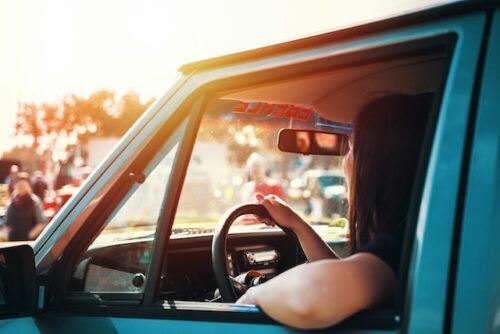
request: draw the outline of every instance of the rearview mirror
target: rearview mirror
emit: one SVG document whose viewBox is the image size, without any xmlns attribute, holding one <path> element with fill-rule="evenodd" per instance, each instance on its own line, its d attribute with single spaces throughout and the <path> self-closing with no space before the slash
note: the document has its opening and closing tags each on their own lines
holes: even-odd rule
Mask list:
<svg viewBox="0 0 500 334">
<path fill-rule="evenodd" d="M 33 249 L 28 245 L 20 245 L 12 247 L 0 248 L 0 318 L 5 317 L 19 317 L 33 315 L 37 306 L 37 294 L 38 292 L 36 280 L 36 274 Z"/>
<path fill-rule="evenodd" d="M 286 152 L 319 155 L 344 155 L 349 151 L 348 140 L 348 136 L 345 134 L 322 132 L 310 130 L 283 129 L 279 131 L 278 143 L 278 147 L 281 151 Z"/>
</svg>

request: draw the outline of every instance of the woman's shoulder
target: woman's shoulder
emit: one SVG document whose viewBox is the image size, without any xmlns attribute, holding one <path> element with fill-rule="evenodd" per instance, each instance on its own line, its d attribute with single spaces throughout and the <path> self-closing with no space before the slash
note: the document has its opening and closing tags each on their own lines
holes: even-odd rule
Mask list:
<svg viewBox="0 0 500 334">
<path fill-rule="evenodd" d="M 378 257 L 388 264 L 393 270 L 396 276 L 398 275 L 401 254 L 403 243 L 406 221 L 403 221 L 385 232 L 382 232 L 378 234 L 367 244 L 361 247 L 356 253 L 370 253 Z"/>
</svg>

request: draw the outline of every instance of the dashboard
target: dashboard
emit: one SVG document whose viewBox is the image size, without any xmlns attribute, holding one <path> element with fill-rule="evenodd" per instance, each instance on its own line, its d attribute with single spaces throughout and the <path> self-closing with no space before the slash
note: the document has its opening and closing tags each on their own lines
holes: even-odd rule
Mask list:
<svg viewBox="0 0 500 334">
<path fill-rule="evenodd" d="M 105 292 L 142 292 L 144 288 L 149 262 L 150 264 L 153 239 L 123 242 L 90 249 L 76 267 L 71 281 L 70 290 L 74 291 L 94 293 Z M 209 301 L 214 300 L 214 293 L 217 288 L 212 266 L 211 251 L 212 235 L 171 239 L 164 259 L 160 283 L 160 299 L 165 300 L 196 301 Z M 227 242 L 227 261 L 230 274 L 234 277 L 249 271 L 256 271 L 270 278 L 300 263 L 305 262 L 305 257 L 281 231 L 276 232 L 233 234 L 229 235 Z"/>
</svg>

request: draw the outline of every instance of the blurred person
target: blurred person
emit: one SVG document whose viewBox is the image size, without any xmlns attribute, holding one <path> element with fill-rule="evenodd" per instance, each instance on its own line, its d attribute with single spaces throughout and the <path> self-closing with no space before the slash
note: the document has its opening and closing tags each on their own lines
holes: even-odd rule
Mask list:
<svg viewBox="0 0 500 334">
<path fill-rule="evenodd" d="M 54 182 L 54 190 L 58 190 L 62 188 L 64 186 L 72 183 L 72 172 L 73 166 L 70 159 L 65 160 L 67 161 L 59 161 L 58 165 L 58 169 Z"/>
<path fill-rule="evenodd" d="M 318 147 L 322 149 L 333 150 L 338 146 L 338 139 L 337 135 L 329 133 L 324 133 L 320 132 L 314 134 L 315 141 Z"/>
<path fill-rule="evenodd" d="M 267 175 L 267 168 L 265 159 L 260 154 L 253 152 L 246 161 L 246 167 L 248 178 L 248 182 L 243 185 L 242 196 L 244 201 L 249 201 L 254 199 L 256 194 L 266 195 L 273 194 L 285 200 L 284 192 L 281 184 L 276 180 L 268 176 Z"/>
<path fill-rule="evenodd" d="M 302 153 L 306 153 L 309 151 L 311 144 L 309 133 L 305 131 L 300 131 L 296 133 L 296 144 L 298 151 Z"/>
<path fill-rule="evenodd" d="M 35 239 L 41 231 L 45 225 L 45 222 L 40 201 L 40 199 L 32 192 L 29 173 L 19 172 L 15 181 L 13 192 L 11 197 L 11 201 L 8 206 L 6 212 L 6 224 L 9 241 L 19 241 Z"/>
<path fill-rule="evenodd" d="M 18 176 L 19 172 L 19 166 L 15 165 L 13 165 L 10 167 L 10 171 L 6 179 L 5 178 L 5 182 L 8 186 L 9 194 L 12 196 L 14 189 L 14 184 Z"/>
<path fill-rule="evenodd" d="M 48 184 L 44 177 L 43 173 L 39 170 L 38 170 L 34 172 L 34 175 L 32 185 L 33 193 L 38 196 L 41 202 L 43 203 L 48 190 Z"/>
</svg>

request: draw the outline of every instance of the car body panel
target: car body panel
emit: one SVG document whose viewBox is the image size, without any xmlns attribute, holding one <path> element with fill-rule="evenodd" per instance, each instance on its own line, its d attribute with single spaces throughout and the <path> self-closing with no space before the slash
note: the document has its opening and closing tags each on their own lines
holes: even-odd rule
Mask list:
<svg viewBox="0 0 500 334">
<path fill-rule="evenodd" d="M 233 333 L 237 331 L 243 333 L 253 332 L 266 333 L 301 333 L 306 331 L 295 330 L 291 328 L 287 328 L 277 324 L 247 323 L 203 321 L 189 321 L 188 325 L 185 320 L 162 319 L 136 318 L 76 316 L 69 318 L 66 315 L 52 316 L 44 316 L 43 319 L 31 318 L 24 318 L 12 320 L 0 320 L 0 331 L 7 333 L 71 333 L 75 334 L 92 332 L 99 333 L 131 333 L 135 334 L 140 332 L 145 333 Z"/>
<path fill-rule="evenodd" d="M 485 332 L 500 333 L 500 253 L 498 249 L 498 238 L 500 232 L 500 100 L 498 80 L 500 76 L 500 10 L 496 10 L 493 17 L 483 77 L 482 89 L 479 99 L 477 122 L 475 126 L 465 199 L 465 208 L 463 218 L 463 225 L 457 240 L 458 261 L 456 271 L 456 282 L 451 293 L 450 303 L 453 311 L 451 332 L 458 333 Z"/>
<path fill-rule="evenodd" d="M 404 311 L 410 318 L 408 330 L 412 332 L 441 332 L 444 326 L 447 297 L 448 272 L 450 263 L 456 211 L 461 209 L 456 206 L 460 188 L 461 170 L 473 91 L 485 19 L 483 14 L 464 17 L 461 25 L 457 25 L 453 28 L 457 33 L 457 44 L 451 63 L 431 152 L 415 236 L 412 264 L 410 268 L 407 297 L 408 309 Z"/>
<path fill-rule="evenodd" d="M 184 73 L 190 73 L 197 71 L 215 68 L 224 66 L 229 63 L 234 64 L 291 52 L 308 49 L 322 45 L 329 44 L 333 41 L 339 42 L 360 37 L 381 33 L 402 27 L 406 27 L 419 24 L 423 22 L 443 19 L 445 17 L 458 16 L 462 14 L 466 14 L 480 9 L 484 9 L 484 5 L 490 1 L 486 0 L 474 1 L 459 1 L 440 4 L 423 4 L 423 7 L 417 10 L 376 18 L 372 20 L 355 24 L 320 34 L 305 37 L 254 49 L 192 62 L 181 66 L 178 70 Z"/>
</svg>

